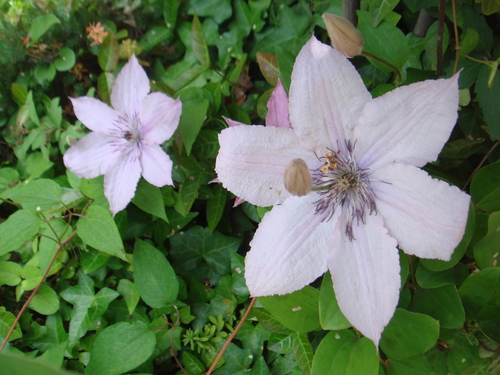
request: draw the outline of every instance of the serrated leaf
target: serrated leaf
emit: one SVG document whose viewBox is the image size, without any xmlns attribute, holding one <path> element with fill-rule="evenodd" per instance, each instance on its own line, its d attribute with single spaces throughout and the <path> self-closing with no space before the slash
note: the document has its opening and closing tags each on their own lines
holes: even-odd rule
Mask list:
<svg viewBox="0 0 500 375">
<path fill-rule="evenodd" d="M 144 363 L 152 355 L 156 342 L 155 335 L 143 321 L 136 320 L 131 324 L 124 322 L 117 323 L 106 328 L 98 335 L 94 343 L 90 352 L 90 360 L 86 372 L 97 375 L 116 375 L 125 373 Z"/>
<path fill-rule="evenodd" d="M 107 72 L 112 71 L 115 69 L 119 59 L 119 47 L 115 36 L 111 31 L 103 38 L 103 43 L 99 46 L 98 61 L 99 65 L 103 71 Z"/>
<path fill-rule="evenodd" d="M 203 29 L 199 20 L 195 12 L 192 23 L 191 38 L 191 45 L 194 53 L 198 60 L 205 66 L 210 67 L 210 57 L 206 40 Z"/>
<path fill-rule="evenodd" d="M 37 234 L 41 221 L 40 217 L 34 210 L 24 209 L 15 212 L 14 214 L 10 215 L 7 220 L 0 224 L 0 256 L 17 249 L 25 242 L 33 238 Z"/>
<path fill-rule="evenodd" d="M 30 44 L 36 43 L 50 28 L 56 24 L 60 23 L 60 21 L 55 15 L 48 13 L 47 14 L 43 14 L 36 17 L 32 21 L 29 33 L 31 39 Z"/>
<path fill-rule="evenodd" d="M 121 238 L 115 223 L 113 220 L 109 211 L 97 205 L 93 204 L 87 210 L 84 217 L 80 218 L 77 223 L 77 227 L 78 235 L 84 242 L 98 250 L 108 254 L 116 256 L 121 259 L 126 261 L 126 258 Z"/>
<path fill-rule="evenodd" d="M 146 242 L 137 239 L 135 243 L 134 252 L 134 280 L 139 294 L 146 304 L 153 308 L 161 308 L 174 301 L 177 297 L 179 286 L 175 272 L 166 258 L 161 252 Z"/>
</svg>

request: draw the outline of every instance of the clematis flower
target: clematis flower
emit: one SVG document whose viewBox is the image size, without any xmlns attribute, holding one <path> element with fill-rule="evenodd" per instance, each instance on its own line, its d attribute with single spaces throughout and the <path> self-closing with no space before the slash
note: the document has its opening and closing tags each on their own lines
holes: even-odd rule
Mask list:
<svg viewBox="0 0 500 375">
<path fill-rule="evenodd" d="M 111 94 L 111 101 L 113 108 L 98 100 L 90 97 L 71 98 L 76 116 L 82 123 L 92 131 L 68 149 L 64 156 L 64 163 L 71 171 L 80 177 L 90 179 L 104 174 L 104 192 L 110 204 L 110 209 L 114 214 L 125 208 L 134 195 L 137 184 L 141 175 L 151 184 L 159 187 L 173 184 L 171 175 L 172 161 L 159 145 L 172 136 L 179 123 L 182 105 L 179 99 L 175 100 L 160 92 L 150 93 L 149 79 L 133 54 L 116 79 Z"/>
<path fill-rule="evenodd" d="M 470 197 L 457 188 L 431 177 L 419 168 L 428 162 L 436 160 L 457 119 L 458 97 L 457 75 L 449 79 L 431 80 L 400 87 L 373 100 L 355 69 L 347 59 L 335 50 L 312 37 L 299 53 L 293 68 L 289 101 L 290 128 L 239 125 L 224 129 L 219 136 L 220 148 L 216 163 L 218 178 L 228 190 L 255 205 L 275 207 L 263 217 L 250 245 L 251 249 L 246 257 L 246 281 L 252 297 L 291 293 L 310 283 L 329 269 L 340 308 L 352 325 L 378 345 L 382 331 L 393 315 L 399 298 L 400 276 L 398 246 L 408 254 L 448 261 L 465 230 Z M 304 196 L 293 195 L 285 188 L 284 175 L 291 162 L 301 158 L 308 167 L 312 177 L 312 190 Z M 297 162 L 302 176 L 304 171 Z"/>
</svg>

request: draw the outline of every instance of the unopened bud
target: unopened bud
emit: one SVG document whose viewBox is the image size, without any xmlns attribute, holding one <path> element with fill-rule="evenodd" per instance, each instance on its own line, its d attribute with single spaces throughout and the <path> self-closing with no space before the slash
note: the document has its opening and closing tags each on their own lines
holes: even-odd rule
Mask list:
<svg viewBox="0 0 500 375">
<path fill-rule="evenodd" d="M 363 46 L 363 39 L 360 31 L 356 28 L 345 18 L 331 14 L 326 13 L 322 16 L 326 25 L 327 31 L 330 38 L 332 46 L 346 57 L 351 58 L 357 55 L 361 54 Z"/>
<path fill-rule="evenodd" d="M 70 146 L 74 145 L 77 141 L 73 136 L 69 135 L 67 135 L 66 138 L 66 143 Z"/>
<path fill-rule="evenodd" d="M 312 189 L 312 179 L 307 165 L 303 159 L 293 159 L 287 167 L 284 174 L 284 183 L 285 187 L 292 195 L 297 196 L 304 196 L 310 193 Z"/>
</svg>

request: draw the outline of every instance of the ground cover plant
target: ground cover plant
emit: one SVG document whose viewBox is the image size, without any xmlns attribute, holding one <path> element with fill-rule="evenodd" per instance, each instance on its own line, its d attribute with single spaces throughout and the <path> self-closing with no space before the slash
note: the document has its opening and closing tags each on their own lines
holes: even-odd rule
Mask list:
<svg viewBox="0 0 500 375">
<path fill-rule="evenodd" d="M 0 372 L 8 374 L 282 374 L 498 374 L 500 370 L 500 233 L 500 77 L 500 5 L 499 1 L 375 0 L 360 1 L 228 0 L 5 1 L 0 1 L 0 131 L 0 349 Z M 389 206 L 399 206 L 409 217 L 396 216 Z M 266 177 L 272 167 L 279 169 L 270 186 Z M 363 228 L 380 223 L 365 239 Z M 344 15 L 357 29 L 332 16 Z M 312 213 L 301 210 L 300 202 L 306 202 Z M 319 151 L 326 139 L 338 139 Z"/>
</svg>

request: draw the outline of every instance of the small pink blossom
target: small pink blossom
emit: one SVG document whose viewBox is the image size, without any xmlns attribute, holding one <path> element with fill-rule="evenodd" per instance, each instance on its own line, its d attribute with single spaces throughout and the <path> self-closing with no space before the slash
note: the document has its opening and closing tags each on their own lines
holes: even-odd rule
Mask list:
<svg viewBox="0 0 500 375">
<path fill-rule="evenodd" d="M 141 175 L 151 184 L 159 187 L 173 184 L 171 176 L 172 161 L 159 145 L 171 137 L 178 125 L 181 113 L 181 103 L 179 99 L 175 100 L 160 92 L 150 93 L 149 79 L 133 54 L 116 79 L 111 94 L 111 101 L 113 108 L 98 100 L 90 97 L 71 98 L 76 116 L 84 125 L 92 131 L 68 149 L 64 156 L 64 163 L 71 171 L 80 177 L 90 179 L 104 174 L 104 193 L 110 204 L 111 211 L 115 214 L 126 207 L 134 195 L 137 184 Z"/>
</svg>

